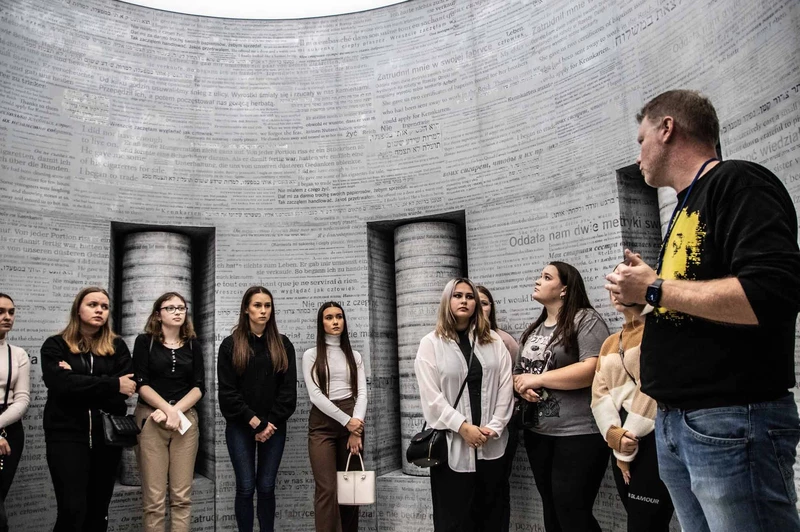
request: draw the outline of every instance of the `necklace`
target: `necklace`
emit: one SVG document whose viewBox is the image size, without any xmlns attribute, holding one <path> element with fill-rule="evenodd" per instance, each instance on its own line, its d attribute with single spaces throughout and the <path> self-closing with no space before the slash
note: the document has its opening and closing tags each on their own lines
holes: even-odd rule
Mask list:
<svg viewBox="0 0 800 532">
<path fill-rule="evenodd" d="M 632 374 L 628 370 L 625 364 L 623 337 L 624 327 L 619 334 L 619 345 L 618 350 L 621 361 L 622 366 L 624 370 L 630 378 L 634 383 L 634 384 L 638 384 L 636 380 Z"/>
</svg>

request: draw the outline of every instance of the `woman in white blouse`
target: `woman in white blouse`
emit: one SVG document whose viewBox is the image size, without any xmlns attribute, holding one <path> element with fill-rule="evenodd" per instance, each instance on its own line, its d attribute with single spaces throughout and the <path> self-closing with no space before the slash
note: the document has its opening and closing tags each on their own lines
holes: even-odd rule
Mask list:
<svg viewBox="0 0 800 532">
<path fill-rule="evenodd" d="M 458 278 L 447 282 L 440 303 L 436 329 L 422 339 L 415 361 L 415 369 L 425 421 L 433 429 L 447 429 L 448 463 L 431 468 L 431 486 L 435 532 L 499 532 L 503 525 L 501 499 L 506 478 L 504 456 L 508 435 L 505 429 L 513 411 L 513 390 L 511 374 L 511 358 L 501 338 L 490 328 L 490 324 L 478 306 L 479 292 L 470 279 Z M 458 403 L 454 406 L 461 385 L 466 377 L 467 385 Z"/>
<path fill-rule="evenodd" d="M 352 349 L 349 340 L 345 314 L 340 304 L 326 301 L 318 310 L 316 347 L 306 351 L 303 356 L 303 375 L 310 399 L 313 405 L 309 417 L 309 456 L 315 481 L 315 524 L 317 532 L 356 532 L 358 528 L 358 506 L 339 506 L 337 498 L 336 471 L 344 469 L 349 454 L 359 454 L 363 449 L 364 422 L 367 406 L 366 380 L 361 355 Z"/>
<path fill-rule="evenodd" d="M 15 319 L 15 305 L 10 296 L 0 293 L 0 397 L 2 401 L 0 415 L 0 532 L 5 532 L 9 530 L 5 506 L 5 501 L 14 477 L 24 446 L 24 434 L 21 419 L 29 405 L 30 396 L 29 359 L 27 353 L 21 348 L 10 345 L 7 341 L 7 335 L 13 327 Z"/>
</svg>

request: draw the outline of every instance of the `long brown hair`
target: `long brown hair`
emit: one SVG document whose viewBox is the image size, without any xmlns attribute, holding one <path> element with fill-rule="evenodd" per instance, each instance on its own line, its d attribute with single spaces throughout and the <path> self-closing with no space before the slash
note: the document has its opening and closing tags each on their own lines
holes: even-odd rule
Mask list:
<svg viewBox="0 0 800 532">
<path fill-rule="evenodd" d="M 349 371 L 351 392 L 354 399 L 358 394 L 358 380 L 356 363 L 352 348 L 349 339 L 346 316 L 344 310 L 340 304 L 336 302 L 330 301 L 322 304 L 318 311 L 317 322 L 316 357 L 311 369 L 312 379 L 326 396 L 328 392 L 328 362 L 327 349 L 323 319 L 324 311 L 329 308 L 336 308 L 341 310 L 343 319 L 342 331 L 340 337 L 340 346 L 345 355 Z"/>
<path fill-rule="evenodd" d="M 81 290 L 73 300 L 68 325 L 58 334 L 64 339 L 72 354 L 90 352 L 98 356 L 106 356 L 115 354 L 114 340 L 117 336 L 112 330 L 110 313 L 104 325 L 90 338 L 85 338 L 80 329 L 81 322 L 79 312 L 83 299 L 90 294 L 100 292 L 110 299 L 108 292 L 104 289 L 99 287 L 88 287 Z"/>
<path fill-rule="evenodd" d="M 252 286 L 243 294 L 238 322 L 232 331 L 234 345 L 232 362 L 237 375 L 242 375 L 246 369 L 253 351 L 250 345 L 250 320 L 247 311 L 252 297 L 256 294 L 265 294 L 270 297 L 272 308 L 269 320 L 267 321 L 264 333 L 260 339 L 256 337 L 255 342 L 264 342 L 271 356 L 274 373 L 288 371 L 288 357 L 280 334 L 277 327 L 275 315 L 276 311 L 273 297 L 270 291 L 262 286 Z"/>
<path fill-rule="evenodd" d="M 577 335 L 578 327 L 574 319 L 581 309 L 594 309 L 589 300 L 582 277 L 577 269 L 571 265 L 560 261 L 553 261 L 548 264 L 556 268 L 561 283 L 565 288 L 565 292 L 562 306 L 558 314 L 555 330 L 549 344 L 553 345 L 560 344 L 568 353 L 577 347 Z M 548 318 L 547 308 L 543 307 L 541 314 L 524 332 L 520 340 L 520 347 L 524 346 L 526 341 L 536 328 Z"/>
<path fill-rule="evenodd" d="M 488 318 L 489 323 L 492 330 L 498 330 L 498 326 L 496 318 L 496 314 L 495 305 L 494 299 L 490 291 L 485 286 L 481 285 L 475 285 L 478 292 L 486 296 L 490 304 L 490 312 Z M 482 304 L 478 301 L 480 307 L 482 312 Z"/>
<path fill-rule="evenodd" d="M 474 327 L 474 334 L 479 344 L 484 344 L 492 342 L 491 330 L 489 322 L 484 315 L 480 303 L 479 293 L 474 283 L 467 278 L 454 278 L 447 283 L 444 289 L 441 297 L 437 320 L 436 333 L 439 337 L 452 339 L 458 342 L 458 334 L 456 330 L 456 319 L 451 310 L 450 301 L 457 285 L 461 283 L 468 284 L 472 291 L 475 302 L 475 310 L 470 319 L 469 327 Z"/>
<path fill-rule="evenodd" d="M 184 322 L 181 326 L 179 332 L 179 337 L 184 343 L 197 337 L 189 312 L 185 299 L 180 293 L 174 292 L 167 292 L 159 297 L 153 304 L 153 309 L 144 327 L 144 332 L 150 335 L 163 344 L 164 338 L 160 316 L 161 308 L 164 302 L 175 297 L 179 298 L 187 308 Z"/>
</svg>

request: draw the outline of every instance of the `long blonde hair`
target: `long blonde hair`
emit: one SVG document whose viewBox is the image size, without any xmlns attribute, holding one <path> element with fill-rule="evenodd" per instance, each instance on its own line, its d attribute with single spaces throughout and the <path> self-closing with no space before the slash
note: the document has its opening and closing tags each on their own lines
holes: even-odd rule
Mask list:
<svg viewBox="0 0 800 532">
<path fill-rule="evenodd" d="M 456 319 L 451 310 L 450 301 L 456 286 L 460 283 L 468 284 L 473 293 L 475 301 L 475 310 L 470 320 L 470 327 L 474 329 L 475 337 L 480 345 L 492 342 L 491 329 L 489 322 L 484 315 L 480 305 L 479 293 L 474 283 L 467 278 L 454 278 L 447 283 L 443 291 L 438 312 L 436 330 L 436 334 L 443 338 L 448 338 L 458 341 L 458 333 L 456 329 Z"/>
<path fill-rule="evenodd" d="M 110 300 L 108 292 L 104 289 L 99 287 L 88 287 L 83 289 L 76 295 L 71 308 L 69 321 L 67 325 L 59 334 L 64 340 L 72 353 L 76 354 L 90 352 L 98 356 L 106 356 L 115 354 L 114 339 L 118 336 L 111 330 L 111 314 L 103 325 L 91 338 L 85 338 L 80 329 L 81 322 L 79 314 L 80 306 L 87 295 L 99 292 L 105 295 Z"/>
</svg>

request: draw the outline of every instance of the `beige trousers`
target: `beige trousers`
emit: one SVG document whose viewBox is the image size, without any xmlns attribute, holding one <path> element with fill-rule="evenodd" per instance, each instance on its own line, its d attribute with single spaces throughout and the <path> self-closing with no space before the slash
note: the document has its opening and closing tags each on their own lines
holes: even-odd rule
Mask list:
<svg viewBox="0 0 800 532">
<path fill-rule="evenodd" d="M 136 423 L 141 429 L 136 453 L 142 479 L 143 524 L 143 532 L 164 532 L 167 488 L 169 488 L 171 523 L 171 532 L 189 532 L 191 528 L 190 520 L 192 483 L 199 442 L 198 417 L 194 408 L 184 413 L 193 424 L 183 436 L 177 431 L 170 431 L 148 417 L 155 410 L 148 405 L 138 404 L 135 410 Z M 142 420 L 146 420 L 143 427 Z"/>
</svg>

